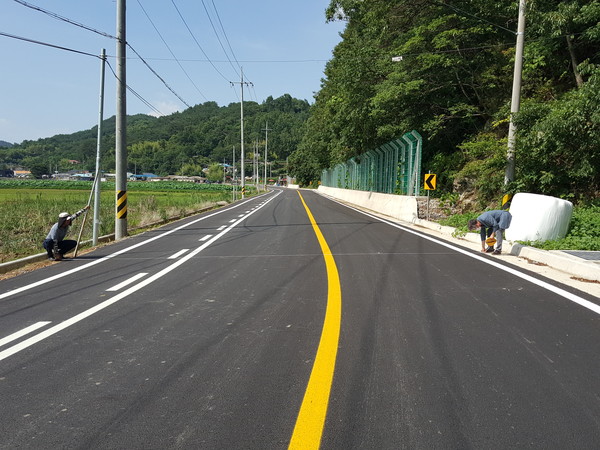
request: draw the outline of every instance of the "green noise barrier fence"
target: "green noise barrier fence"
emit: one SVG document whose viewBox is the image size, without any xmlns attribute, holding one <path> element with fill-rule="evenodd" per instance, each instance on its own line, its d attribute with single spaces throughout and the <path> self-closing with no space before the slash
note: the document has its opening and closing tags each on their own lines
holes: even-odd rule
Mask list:
<svg viewBox="0 0 600 450">
<path fill-rule="evenodd" d="M 422 136 L 414 130 L 399 138 L 335 166 L 322 172 L 321 184 L 330 187 L 418 196 L 420 191 L 420 180 L 422 153 Z"/>
</svg>

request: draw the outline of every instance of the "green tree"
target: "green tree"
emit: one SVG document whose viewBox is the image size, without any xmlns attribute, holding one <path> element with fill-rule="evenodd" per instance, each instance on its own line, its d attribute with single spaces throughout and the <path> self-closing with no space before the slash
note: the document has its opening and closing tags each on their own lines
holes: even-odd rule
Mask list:
<svg viewBox="0 0 600 450">
<path fill-rule="evenodd" d="M 223 175 L 224 171 L 223 166 L 217 163 L 215 163 L 210 165 L 206 174 L 206 177 L 209 181 L 214 182 L 222 181 L 223 179 Z"/>
</svg>

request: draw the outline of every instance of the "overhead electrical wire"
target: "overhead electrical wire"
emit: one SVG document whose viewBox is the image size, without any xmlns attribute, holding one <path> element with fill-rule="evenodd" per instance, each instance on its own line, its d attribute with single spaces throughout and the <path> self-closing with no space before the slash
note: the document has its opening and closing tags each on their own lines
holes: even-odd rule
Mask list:
<svg viewBox="0 0 600 450">
<path fill-rule="evenodd" d="M 62 16 L 32 4 L 30 4 L 22 0 L 13 0 L 22 5 L 32 9 L 36 10 L 52 17 L 56 19 L 64 21 L 100 35 L 113 39 L 118 40 L 117 37 L 101 31 L 95 29 Z"/>
<path fill-rule="evenodd" d="M 207 101 L 209 101 L 192 79 L 172 50 L 150 17 L 140 1 L 141 0 L 137 0 L 137 2 L 144 13 L 165 45 L 177 63 L 188 79 L 196 89 L 199 94 Z M 187 103 L 184 102 L 188 107 Z"/>
<path fill-rule="evenodd" d="M 109 38 L 119 41 L 117 37 L 77 22 L 52 12 L 26 2 L 22 0 L 14 0 L 15 2 L 48 15 L 54 18 L 93 32 L 103 36 Z M 128 42 L 124 42 L 138 57 L 146 66 L 165 86 L 170 91 L 189 108 L 191 106 L 177 94 L 166 82 L 142 57 Z"/>
<path fill-rule="evenodd" d="M 230 65 L 234 71 L 234 72 L 238 73 L 238 70 L 234 67 L 232 62 L 224 46 L 215 27 L 209 12 L 204 1 L 205 0 L 201 0 L 201 2 L 203 6 L 216 37 Z M 240 71 L 241 73 L 241 67 L 240 69 L 239 73 Z"/>
<path fill-rule="evenodd" d="M 198 41 L 194 34 L 191 30 L 181 12 L 177 6 L 174 0 L 171 0 L 172 3 L 181 19 L 198 47 L 215 70 L 221 77 L 227 81 L 229 81 L 227 77 L 217 68 L 213 62 L 208 56 Z"/>
<path fill-rule="evenodd" d="M 35 44 L 49 47 L 70 52 L 100 59 L 103 59 L 102 56 L 69 48 L 48 43 L 23 37 L 14 35 L 0 31 L 0 35 L 11 38 L 16 39 Z M 126 83 L 126 88 L 143 103 L 158 114 L 161 115 L 165 115 L 161 112 L 146 100 L 139 94 L 129 86 Z M 120 81 L 116 74 L 110 65 L 110 64 L 107 60 L 106 62 L 113 73 L 116 79 Z"/>
<path fill-rule="evenodd" d="M 502 26 L 483 18 L 469 12 L 461 9 L 453 5 L 448 4 L 443 2 L 436 1 L 432 2 L 437 4 L 445 6 L 456 11 L 474 18 L 480 21 L 485 22 L 496 27 L 508 32 L 514 35 L 517 35 L 517 32 Z"/>
<path fill-rule="evenodd" d="M 144 104 L 151 109 L 155 111 L 158 115 L 163 116 L 165 115 L 150 103 L 146 100 L 132 88 L 129 85 L 125 84 L 126 88 L 130 92 L 136 97 Z M 119 82 L 121 81 L 112 67 L 108 61 L 106 61 L 106 62 L 114 76 Z"/>
<path fill-rule="evenodd" d="M 216 16 L 219 22 L 221 30 L 225 39 L 226 40 L 231 53 L 239 69 L 240 77 L 242 72 L 242 68 L 238 61 L 232 48 L 226 33 L 222 22 L 216 6 L 213 0 L 211 0 L 212 5 Z M 237 72 L 232 63 L 227 52 L 223 46 L 222 42 L 217 31 L 214 26 L 212 19 L 206 6 L 204 0 L 201 0 L 214 32 L 229 63 L 237 74 Z M 249 83 L 252 88 L 250 92 L 251 98 L 255 101 L 257 101 L 257 98 L 253 83 Z M 239 96 L 237 94 L 237 90 L 235 90 L 236 97 L 241 101 Z M 229 83 L 233 86 L 233 83 Z"/>
<path fill-rule="evenodd" d="M 54 48 L 71 52 L 93 57 L 102 58 L 98 55 L 73 49 L 44 42 L 31 39 L 2 32 L 0 30 L 0 35 L 28 42 L 37 44 Z"/>
<path fill-rule="evenodd" d="M 241 72 L 241 67 L 238 61 L 232 48 L 226 32 L 223 25 L 219 14 L 216 6 L 214 2 L 214 0 L 211 0 L 215 13 L 220 25 L 221 30 L 223 34 L 233 57 Z"/>
</svg>

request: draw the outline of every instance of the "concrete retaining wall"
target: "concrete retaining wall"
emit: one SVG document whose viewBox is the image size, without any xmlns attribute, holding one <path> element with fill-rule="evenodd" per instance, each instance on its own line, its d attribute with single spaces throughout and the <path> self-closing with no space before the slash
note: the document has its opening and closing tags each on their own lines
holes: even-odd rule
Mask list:
<svg viewBox="0 0 600 450">
<path fill-rule="evenodd" d="M 418 209 L 416 197 L 355 190 L 342 189 L 323 186 L 322 185 L 317 189 L 324 194 L 335 198 L 370 210 L 375 211 L 400 220 L 413 223 L 418 219 Z"/>
</svg>

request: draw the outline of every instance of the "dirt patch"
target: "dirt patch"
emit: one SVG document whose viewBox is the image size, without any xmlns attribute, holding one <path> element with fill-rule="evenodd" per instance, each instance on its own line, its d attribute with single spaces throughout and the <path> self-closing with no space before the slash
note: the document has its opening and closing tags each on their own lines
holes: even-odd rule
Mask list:
<svg viewBox="0 0 600 450">
<path fill-rule="evenodd" d="M 456 214 L 462 214 L 463 210 L 457 205 L 450 202 L 441 200 L 438 198 L 429 198 L 429 200 L 425 197 L 417 197 L 418 214 L 418 218 L 433 221 L 438 221 L 449 217 Z"/>
<path fill-rule="evenodd" d="M 587 283 L 589 283 L 600 284 L 600 281 L 596 280 L 591 280 L 583 278 L 572 276 L 574 277 L 570 277 L 571 279 L 582 282 Z"/>
</svg>

